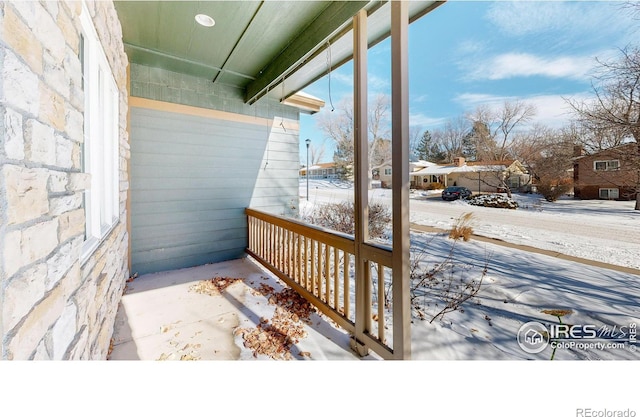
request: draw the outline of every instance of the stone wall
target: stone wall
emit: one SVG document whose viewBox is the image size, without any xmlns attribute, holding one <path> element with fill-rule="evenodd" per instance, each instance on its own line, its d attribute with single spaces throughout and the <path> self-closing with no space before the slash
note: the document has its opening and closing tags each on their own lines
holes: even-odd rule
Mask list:
<svg viewBox="0 0 640 417">
<path fill-rule="evenodd" d="M 81 172 L 84 97 L 80 53 L 82 3 L 74 1 L 0 2 L 0 324 L 1 359 L 103 359 L 107 357 L 117 307 L 129 272 L 127 264 L 128 240 L 126 221 L 129 149 L 127 129 L 127 60 L 122 42 L 121 28 L 112 1 L 88 1 L 87 5 L 120 91 L 120 220 L 92 254 L 81 262 L 81 250 L 84 242 L 85 216 L 83 193 L 90 183 L 88 175 Z"/>
</svg>

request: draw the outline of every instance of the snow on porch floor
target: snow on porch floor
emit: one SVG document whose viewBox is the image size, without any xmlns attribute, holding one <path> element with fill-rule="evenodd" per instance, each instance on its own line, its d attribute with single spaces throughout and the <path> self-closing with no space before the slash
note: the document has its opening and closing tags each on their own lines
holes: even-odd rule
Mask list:
<svg viewBox="0 0 640 417">
<path fill-rule="evenodd" d="M 255 328 L 268 329 L 272 323 L 276 325 L 275 306 L 267 301 L 270 295 L 283 292 L 286 287 L 275 277 L 249 258 L 140 276 L 128 283 L 117 313 L 112 351 L 108 359 L 115 360 L 254 360 L 259 359 L 326 360 L 342 360 L 377 359 L 373 354 L 361 359 L 349 348 L 349 335 L 329 323 L 315 312 L 310 315 L 310 324 L 299 320 L 289 320 L 288 325 L 293 326 L 292 336 L 297 342 L 290 345 L 287 350 L 282 350 L 282 343 L 270 343 L 274 336 L 281 341 L 286 338 L 282 333 L 261 335 Z M 254 354 L 254 350 L 244 346 L 243 334 L 258 345 L 267 343 L 272 349 L 264 354 Z M 216 282 L 218 287 L 211 287 L 211 282 Z"/>
</svg>

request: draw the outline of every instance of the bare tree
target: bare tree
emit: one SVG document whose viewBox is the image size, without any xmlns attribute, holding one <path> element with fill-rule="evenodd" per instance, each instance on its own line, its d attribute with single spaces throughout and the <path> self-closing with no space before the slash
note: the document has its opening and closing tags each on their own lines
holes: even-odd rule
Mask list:
<svg viewBox="0 0 640 417">
<path fill-rule="evenodd" d="M 353 101 L 351 97 L 345 97 L 336 107 L 337 112 L 325 113 L 318 119 L 317 126 L 325 134 L 326 138 L 333 140 L 336 146 L 336 152 L 333 160 L 347 173 L 354 164 L 354 147 L 353 142 L 354 126 Z M 368 153 L 369 175 L 371 180 L 371 171 L 391 162 L 390 129 L 389 113 L 390 109 L 390 100 L 387 95 L 381 94 L 374 97 L 369 104 L 368 127 L 368 138 L 369 146 Z"/>
<path fill-rule="evenodd" d="M 636 46 L 622 49 L 617 60 L 607 61 L 598 60 L 598 68 L 592 84 L 593 100 L 580 102 L 567 100 L 577 115 L 578 122 L 587 128 L 596 138 L 608 135 L 621 142 L 633 142 L 637 144 L 635 153 L 626 151 L 627 147 L 616 147 L 625 150 L 619 154 L 620 161 L 635 172 L 638 179 L 635 189 L 636 199 L 635 209 L 640 211 L 640 47 Z"/>
<path fill-rule="evenodd" d="M 409 145 L 410 155 L 414 157 L 419 158 L 418 153 L 418 148 L 422 139 L 423 131 L 419 126 L 409 126 Z"/>
<path fill-rule="evenodd" d="M 310 153 L 310 163 L 313 165 L 320 163 L 323 159 L 326 151 L 325 143 L 324 139 L 323 141 L 320 145 L 314 146 L 316 145 L 311 144 L 309 149 Z"/>
<path fill-rule="evenodd" d="M 446 162 L 452 162 L 455 157 L 462 155 L 463 147 L 463 139 L 470 129 L 470 125 L 467 119 L 463 117 L 459 117 L 451 119 L 446 122 L 445 126 L 441 129 L 434 130 L 432 134 L 432 139 L 434 143 L 439 144 L 439 147 L 445 155 Z"/>
<path fill-rule="evenodd" d="M 613 131 L 629 138 L 633 138 L 636 142 L 640 142 L 640 47 L 621 49 L 621 55 L 618 60 L 606 62 L 598 60 L 598 72 L 592 85 L 594 100 L 579 102 L 569 100 L 569 103 L 575 111 L 580 122 L 585 123 L 587 127 Z"/>
<path fill-rule="evenodd" d="M 530 153 L 526 155 L 528 165 L 531 173 L 537 180 L 537 190 L 547 201 L 554 201 L 559 197 L 569 192 L 572 187 L 572 176 L 571 172 L 575 142 L 574 131 L 570 128 L 555 130 L 547 128 L 539 128 L 530 136 L 535 144 Z"/>
<path fill-rule="evenodd" d="M 529 122 L 536 113 L 536 109 L 533 105 L 517 100 L 514 101 L 505 101 L 498 110 L 494 110 L 486 106 L 479 106 L 472 114 L 468 115 L 469 120 L 473 123 L 474 129 L 478 133 L 474 139 L 476 147 L 476 156 L 477 160 L 485 160 L 502 161 L 514 157 L 509 154 L 509 149 L 513 135 L 517 129 Z"/>
</svg>

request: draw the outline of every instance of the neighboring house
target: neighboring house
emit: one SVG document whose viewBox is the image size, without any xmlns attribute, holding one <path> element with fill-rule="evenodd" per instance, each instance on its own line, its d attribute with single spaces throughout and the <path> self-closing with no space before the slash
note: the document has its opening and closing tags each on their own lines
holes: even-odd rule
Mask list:
<svg viewBox="0 0 640 417">
<path fill-rule="evenodd" d="M 391 164 L 385 164 L 373 170 L 372 171 L 372 179 L 375 180 L 380 181 L 380 186 L 383 188 L 390 188 L 392 180 L 392 168 Z"/>
<path fill-rule="evenodd" d="M 630 200 L 635 199 L 638 181 L 638 175 L 640 164 L 637 143 L 630 143 L 589 155 L 584 154 L 581 148 L 577 148 L 575 153 L 573 170 L 574 190 L 574 197 L 582 199 L 599 199 Z"/>
<path fill-rule="evenodd" d="M 308 170 L 310 179 L 335 179 L 339 178 L 340 170 L 335 162 L 331 162 L 329 163 L 320 163 L 310 166 Z M 299 174 L 302 179 L 307 177 L 307 167 L 300 169 Z"/>
<path fill-rule="evenodd" d="M 382 188 L 388 188 L 391 186 L 392 176 L 392 168 L 390 162 L 373 171 L 373 179 L 380 180 Z M 409 172 L 412 173 L 428 167 L 437 165 L 437 164 L 430 162 L 422 160 L 412 161 L 409 164 Z M 414 177 L 411 177 L 411 188 L 417 188 L 414 182 Z"/>
<path fill-rule="evenodd" d="M 457 157 L 452 164 L 443 165 L 435 164 L 410 173 L 412 186 L 419 189 L 425 189 L 432 188 L 436 185 L 445 187 L 454 185 L 466 187 L 475 192 L 496 192 L 503 188 L 503 181 L 509 186 L 512 191 L 529 191 L 531 178 L 526 169 L 519 161 L 486 161 L 468 162 L 462 157 Z"/>
<path fill-rule="evenodd" d="M 121 2 L 86 1 L 0 1 L 0 358 L 4 359 L 105 359 L 109 349 L 117 307 L 129 276 L 243 257 L 248 246 L 247 206 L 278 214 L 298 199 L 299 113 L 319 111 L 319 103 L 297 92 L 327 73 L 327 47 L 335 68 L 356 56 L 362 62 L 368 44 L 396 31 L 395 50 L 407 51 L 406 25 L 443 3 L 426 1 L 380 3 L 375 1 L 329 2 L 322 1 L 246 2 L 218 1 L 194 2 L 167 1 Z M 393 260 L 394 294 L 403 312 L 409 311 L 404 275 L 405 242 L 394 239 L 394 256 L 377 257 Z M 393 330 L 394 347 L 377 350 L 396 359 L 410 356 L 408 321 Z M 372 338 L 365 322 L 356 318 L 354 344 L 362 351 L 382 343 Z M 361 65 L 357 76 L 365 82 L 355 88 L 356 103 L 365 101 L 366 65 Z M 354 243 L 354 259 L 365 262 L 366 241 L 359 237 Z M 402 104 L 408 102 L 408 95 L 402 89 L 395 92 Z M 395 80 L 406 84 L 404 73 L 398 70 Z M 406 59 L 391 64 L 406 69 Z M 214 17 L 197 20 L 197 13 Z M 394 143 L 409 141 L 403 134 Z M 391 11 L 403 19 L 390 19 Z M 358 131 L 368 131 L 357 121 Z"/>
</svg>

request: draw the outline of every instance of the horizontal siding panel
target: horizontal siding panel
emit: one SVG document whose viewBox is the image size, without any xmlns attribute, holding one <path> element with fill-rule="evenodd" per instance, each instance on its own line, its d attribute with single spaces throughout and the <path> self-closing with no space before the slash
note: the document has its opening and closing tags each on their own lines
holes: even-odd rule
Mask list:
<svg viewBox="0 0 640 417">
<path fill-rule="evenodd" d="M 233 210 L 215 210 L 192 212 L 156 213 L 156 214 L 146 213 L 144 216 L 132 215 L 132 221 L 136 221 L 136 227 L 161 226 L 168 224 L 197 227 L 199 223 L 203 226 L 213 223 L 217 223 L 226 228 L 236 226 L 230 226 L 235 223 L 238 223 L 238 227 L 243 227 L 243 209 Z"/>
<path fill-rule="evenodd" d="M 222 262 L 233 259 L 237 259 L 244 256 L 244 246 L 228 249 L 218 251 L 214 251 L 198 254 L 187 255 L 174 258 L 156 257 L 158 258 L 151 261 L 137 263 L 134 270 L 139 274 L 144 274 L 176 269 L 180 269 L 210 263 Z"/>
<path fill-rule="evenodd" d="M 173 259 L 186 258 L 199 255 L 208 254 L 231 249 L 238 250 L 243 250 L 246 246 L 246 239 L 240 238 L 235 239 L 215 240 L 204 243 L 195 243 L 172 247 L 161 248 L 142 251 L 138 253 L 138 263 L 152 262 L 161 259 Z"/>
<path fill-rule="evenodd" d="M 167 229 L 176 232 L 170 236 L 166 234 L 160 235 L 153 239 L 150 239 L 151 235 L 145 236 L 145 239 L 141 240 L 136 239 L 132 240 L 132 247 L 135 247 L 137 252 L 141 253 L 158 250 L 167 250 L 173 248 L 183 248 L 191 245 L 200 245 L 213 246 L 213 242 L 222 242 L 226 240 L 233 240 L 246 241 L 247 237 L 246 227 L 238 227 L 219 230 L 211 229 L 213 230 L 205 230 L 210 226 L 206 224 L 201 228 L 192 231 L 191 229 L 189 233 L 185 233 L 185 228 L 179 228 L 174 226 Z"/>
<path fill-rule="evenodd" d="M 131 108 L 131 204 L 132 272 L 145 273 L 181 268 L 243 256 L 247 238 L 246 207 L 265 208 L 272 212 L 284 213 L 297 203 L 299 158 L 298 143 L 298 131 L 286 131 L 276 124 L 272 126 L 213 119 L 146 109 Z"/>
</svg>

